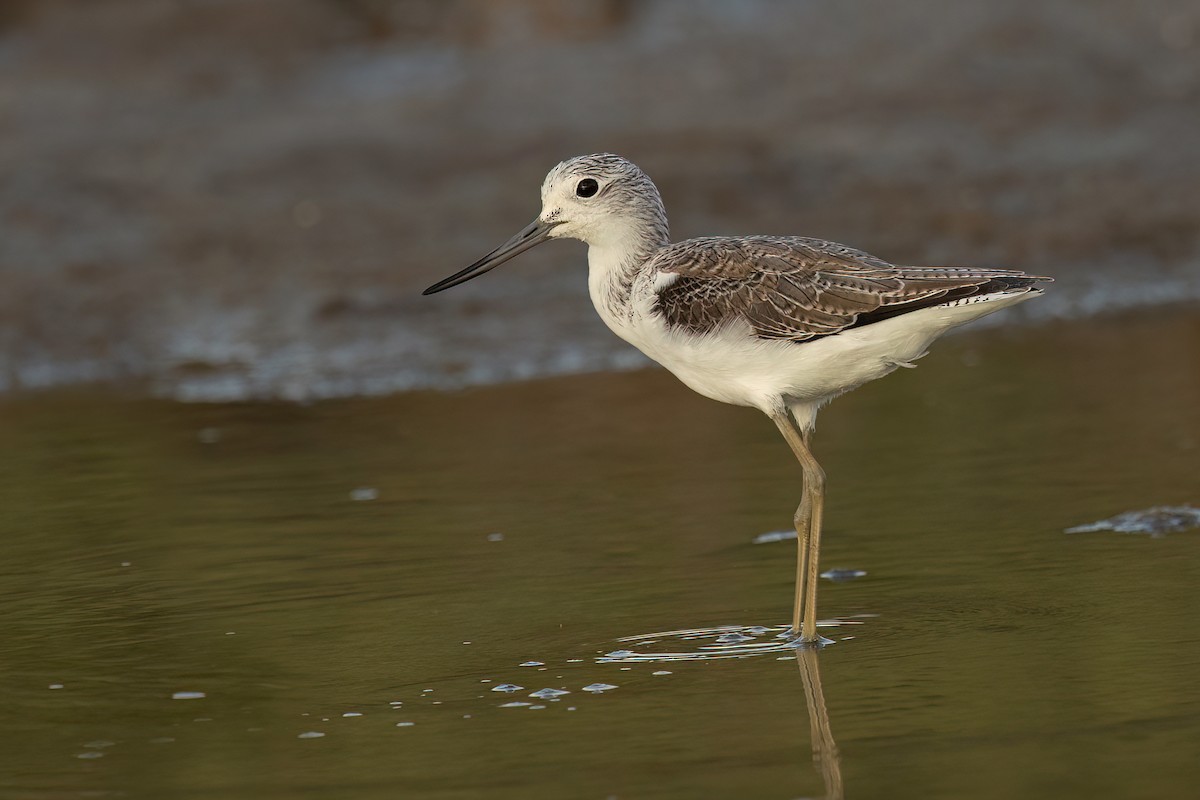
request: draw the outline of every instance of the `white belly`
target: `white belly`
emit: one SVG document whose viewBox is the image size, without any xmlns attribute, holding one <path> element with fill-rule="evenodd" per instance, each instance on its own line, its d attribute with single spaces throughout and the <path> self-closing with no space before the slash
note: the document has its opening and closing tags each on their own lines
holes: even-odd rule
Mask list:
<svg viewBox="0 0 1200 800">
<path fill-rule="evenodd" d="M 651 314 L 648 300 L 634 303 L 634 312 L 627 320 L 615 316 L 597 305 L 600 315 L 614 332 L 675 374 L 683 383 L 704 396 L 730 404 L 755 407 L 770 415 L 784 405 L 790 407 L 802 427 L 811 428 L 817 408 L 832 398 L 904 366 L 923 356 L 931 342 L 947 330 L 1041 293 L 1037 291 L 974 297 L 968 302 L 931 307 L 803 343 L 756 339 L 746 327 L 732 327 L 702 336 L 669 330 L 658 315 Z"/>
</svg>

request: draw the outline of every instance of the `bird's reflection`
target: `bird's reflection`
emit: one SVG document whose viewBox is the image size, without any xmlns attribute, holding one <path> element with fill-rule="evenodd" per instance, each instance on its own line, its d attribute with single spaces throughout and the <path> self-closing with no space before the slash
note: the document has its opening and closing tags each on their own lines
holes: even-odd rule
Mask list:
<svg viewBox="0 0 1200 800">
<path fill-rule="evenodd" d="M 799 647 L 795 652 L 804 688 L 806 705 L 809 717 L 813 760 L 822 777 L 825 791 L 823 797 L 827 800 L 841 800 L 844 796 L 840 759 L 837 746 L 832 733 L 819 671 L 819 647 Z"/>
</svg>

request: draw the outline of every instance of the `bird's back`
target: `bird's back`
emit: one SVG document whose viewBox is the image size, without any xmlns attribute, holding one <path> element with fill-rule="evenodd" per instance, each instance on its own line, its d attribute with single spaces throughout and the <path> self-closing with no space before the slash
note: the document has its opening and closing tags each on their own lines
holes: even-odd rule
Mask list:
<svg viewBox="0 0 1200 800">
<path fill-rule="evenodd" d="M 655 281 L 654 309 L 666 325 L 702 335 L 739 322 L 745 323 L 757 338 L 802 342 L 880 321 L 928 307 L 1013 292 L 1027 292 L 1039 282 L 1051 280 L 1013 270 L 967 267 L 899 267 L 862 251 L 828 241 L 799 237 L 750 236 L 697 238 L 670 245 L 657 252 L 642 268 Z"/>
</svg>

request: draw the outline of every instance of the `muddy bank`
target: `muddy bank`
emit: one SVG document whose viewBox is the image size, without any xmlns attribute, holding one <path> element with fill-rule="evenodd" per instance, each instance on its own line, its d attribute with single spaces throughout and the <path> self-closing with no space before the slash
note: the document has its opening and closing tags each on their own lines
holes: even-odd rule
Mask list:
<svg viewBox="0 0 1200 800">
<path fill-rule="evenodd" d="M 1200 151 L 1189 145 L 1200 125 L 1200 6 L 1193 2 L 917 2 L 696 4 L 681 2 L 504 2 L 389 3 L 354 0 L 177 3 L 126 0 L 93 5 L 49 1 L 7 4 L 0 31 L 0 389 L 137 379 L 155 393 L 184 399 L 297 398 L 368 394 L 636 365 L 642 361 L 603 329 L 586 302 L 581 248 L 556 244 L 450 295 L 421 299 L 419 289 L 490 249 L 537 212 L 537 185 L 552 162 L 579 152 L 613 149 L 640 162 L 662 187 L 677 238 L 708 233 L 800 233 L 850 242 L 895 262 L 1003 264 L 1057 276 L 1055 290 L 1023 311 L 1034 316 L 1079 316 L 1117 307 L 1200 298 L 1199 213 Z"/>
</svg>

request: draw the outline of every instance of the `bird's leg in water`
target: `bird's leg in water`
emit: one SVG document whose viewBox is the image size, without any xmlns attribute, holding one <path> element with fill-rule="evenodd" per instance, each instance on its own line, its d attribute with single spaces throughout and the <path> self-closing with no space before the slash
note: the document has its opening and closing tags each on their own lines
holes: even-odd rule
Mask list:
<svg viewBox="0 0 1200 800">
<path fill-rule="evenodd" d="M 795 520 L 798 537 L 798 551 L 796 601 L 793 614 L 793 633 L 799 633 L 801 643 L 816 643 L 821 640 L 816 631 L 816 602 L 819 550 L 825 486 L 825 473 L 811 453 L 808 443 L 809 434 L 801 431 L 787 412 L 782 410 L 771 416 L 801 464 L 804 482 L 802 500 L 797 510 Z"/>
</svg>

